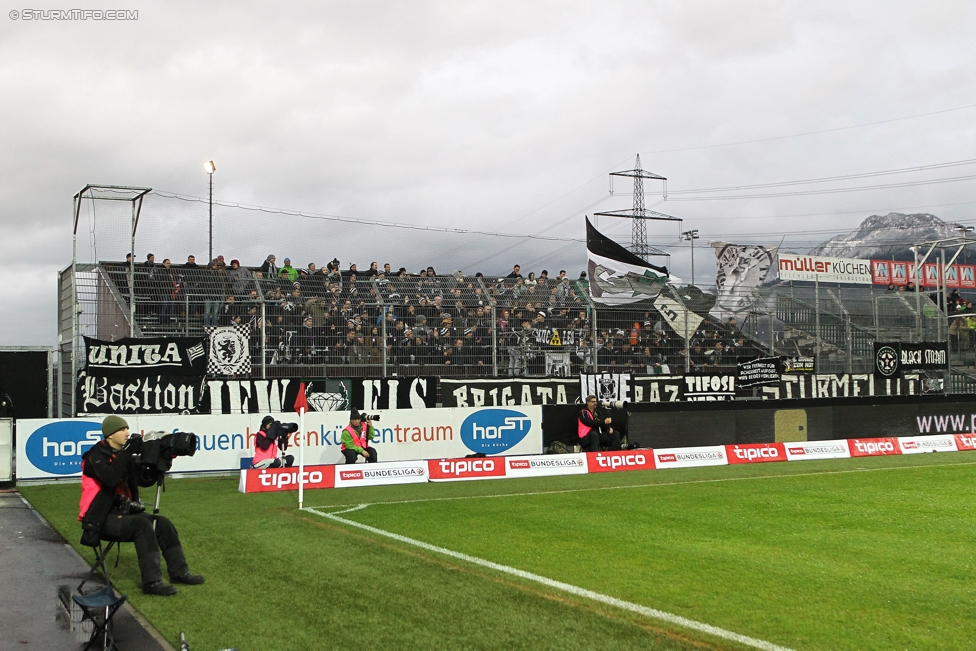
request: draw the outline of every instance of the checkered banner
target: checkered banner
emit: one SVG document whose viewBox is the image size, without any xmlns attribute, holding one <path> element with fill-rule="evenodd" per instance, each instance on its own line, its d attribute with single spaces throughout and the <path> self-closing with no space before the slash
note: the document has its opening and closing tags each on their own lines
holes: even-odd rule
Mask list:
<svg viewBox="0 0 976 651">
<path fill-rule="evenodd" d="M 209 326 L 205 328 L 209 343 L 207 374 L 211 376 L 223 376 L 243 374 L 249 374 L 251 370 L 251 364 L 249 346 L 250 326 L 246 324 L 238 324 L 233 326 L 219 327 Z"/>
</svg>

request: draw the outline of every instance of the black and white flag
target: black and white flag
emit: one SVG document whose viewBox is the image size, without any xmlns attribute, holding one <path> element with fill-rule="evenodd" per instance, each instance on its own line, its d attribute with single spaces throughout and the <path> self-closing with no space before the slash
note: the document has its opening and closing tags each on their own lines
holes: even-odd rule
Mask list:
<svg viewBox="0 0 976 651">
<path fill-rule="evenodd" d="M 716 284 L 718 295 L 716 302 L 710 313 L 717 318 L 738 314 L 753 305 L 754 300 L 752 291 L 764 282 L 768 274 L 779 247 L 766 247 L 755 245 L 736 245 L 718 241 L 709 243 L 715 251 L 717 268 L 716 277 Z"/>
<path fill-rule="evenodd" d="M 249 346 L 250 326 L 246 324 L 237 324 L 232 326 L 220 327 L 204 327 L 209 339 L 209 351 L 207 369 L 207 374 L 211 376 L 223 376 L 243 374 L 249 374 L 251 370 L 250 351 Z"/>
<path fill-rule="evenodd" d="M 622 246 L 599 233 L 586 218 L 589 289 L 591 297 L 595 302 L 612 305 L 619 305 L 631 303 L 655 297 L 666 284 L 677 284 L 681 280 L 670 275 L 667 268 L 649 264 Z"/>
<path fill-rule="evenodd" d="M 580 374 L 580 385 L 581 395 L 584 399 L 590 395 L 594 395 L 601 401 L 630 401 L 631 373 L 599 373 L 597 374 Z"/>
</svg>

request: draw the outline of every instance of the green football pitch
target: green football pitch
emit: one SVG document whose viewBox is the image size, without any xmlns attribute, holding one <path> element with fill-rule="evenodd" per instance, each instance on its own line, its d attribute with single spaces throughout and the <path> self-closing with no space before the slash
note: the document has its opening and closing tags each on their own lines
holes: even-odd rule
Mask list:
<svg viewBox="0 0 976 651">
<path fill-rule="evenodd" d="M 303 512 L 297 509 L 297 493 L 239 494 L 236 478 L 170 479 L 161 510 L 177 523 L 193 570 L 208 576 L 205 585 L 182 587 L 176 598 L 147 597 L 140 592 L 134 548 L 126 544 L 112 577 L 134 606 L 176 646 L 182 629 L 194 651 L 300 649 L 966 649 L 976 647 L 976 453 L 952 453 L 541 478 L 309 491 Z M 78 484 L 21 487 L 23 495 L 88 559 L 92 553 L 78 545 Z"/>
</svg>

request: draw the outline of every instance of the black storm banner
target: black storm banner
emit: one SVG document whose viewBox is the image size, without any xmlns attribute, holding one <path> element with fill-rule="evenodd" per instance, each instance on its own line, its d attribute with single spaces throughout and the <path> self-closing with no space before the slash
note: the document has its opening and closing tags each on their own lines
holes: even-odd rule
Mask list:
<svg viewBox="0 0 976 651">
<path fill-rule="evenodd" d="M 360 410 L 371 411 L 376 410 L 399 409 L 434 408 L 437 404 L 438 377 L 433 377 L 414 378 L 365 379 L 352 381 L 352 407 Z"/>
<path fill-rule="evenodd" d="M 484 379 L 472 380 L 457 380 L 441 379 L 441 401 L 444 407 L 462 407 L 573 404 L 580 402 L 580 384 L 578 379 L 528 379 L 512 378 L 493 380 Z"/>
<path fill-rule="evenodd" d="M 879 379 L 896 377 L 899 373 L 930 370 L 944 370 L 948 368 L 948 350 L 946 342 L 921 342 L 917 343 L 897 342 L 886 343 L 882 342 L 874 342 L 875 360 L 875 374 Z"/>
<path fill-rule="evenodd" d="M 124 338 L 111 342 L 85 337 L 87 353 L 85 371 L 91 376 L 99 375 L 108 376 L 149 376 L 150 374 L 203 376 L 206 372 L 207 364 L 207 353 L 203 339 L 183 338 Z"/>
</svg>

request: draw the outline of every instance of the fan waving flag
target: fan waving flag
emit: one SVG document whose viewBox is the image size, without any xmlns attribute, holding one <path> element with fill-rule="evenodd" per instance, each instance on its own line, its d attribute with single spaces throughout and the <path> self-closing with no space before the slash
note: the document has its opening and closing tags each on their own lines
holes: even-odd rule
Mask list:
<svg viewBox="0 0 976 651">
<path fill-rule="evenodd" d="M 305 384 L 303 381 L 300 385 L 294 406 L 294 410 L 300 414 L 305 414 L 308 410 L 308 404 L 306 396 L 306 391 Z"/>
<path fill-rule="evenodd" d="M 651 265 L 619 244 L 611 240 L 597 230 L 586 218 L 589 289 L 591 298 L 596 302 L 612 305 L 621 305 L 654 298 L 665 285 L 677 283 L 681 280 L 670 275 L 667 268 Z"/>
</svg>

